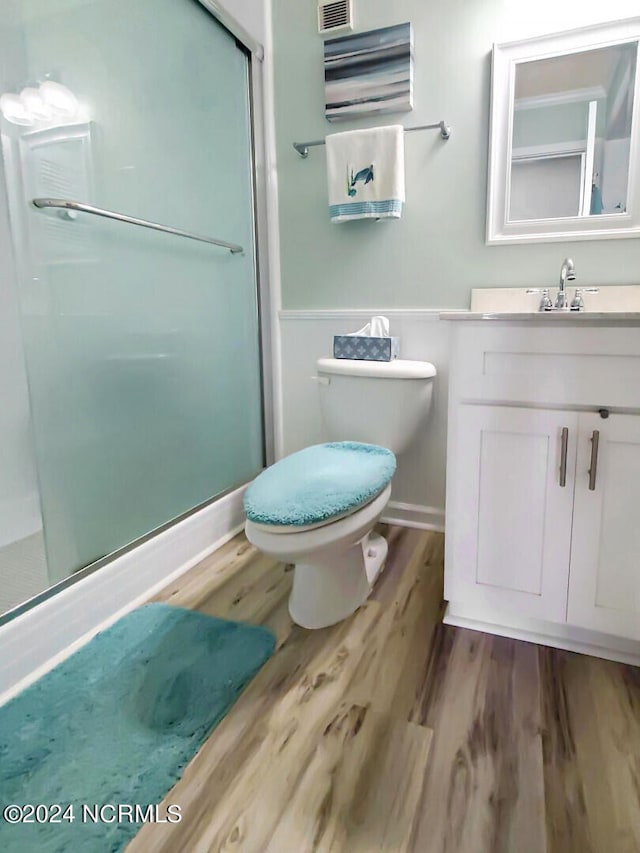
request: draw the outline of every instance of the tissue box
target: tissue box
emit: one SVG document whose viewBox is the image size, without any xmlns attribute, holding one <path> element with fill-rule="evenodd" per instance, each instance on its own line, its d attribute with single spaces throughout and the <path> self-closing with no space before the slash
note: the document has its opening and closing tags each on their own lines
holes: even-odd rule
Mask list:
<svg viewBox="0 0 640 853">
<path fill-rule="evenodd" d="M 399 337 L 379 337 L 348 335 L 334 335 L 333 354 L 335 359 L 347 359 L 377 361 L 390 361 L 399 357 Z"/>
</svg>

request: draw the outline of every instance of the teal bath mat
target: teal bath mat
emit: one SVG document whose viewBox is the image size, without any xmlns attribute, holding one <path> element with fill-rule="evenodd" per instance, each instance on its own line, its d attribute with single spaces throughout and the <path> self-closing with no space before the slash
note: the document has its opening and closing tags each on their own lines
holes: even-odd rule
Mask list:
<svg viewBox="0 0 640 853">
<path fill-rule="evenodd" d="M 179 809 L 168 814 L 148 808 L 159 804 L 212 729 L 225 715 L 247 683 L 274 651 L 275 637 L 266 629 L 222 620 L 184 609 L 153 603 L 131 612 L 0 709 L 0 850 L 4 853 L 108 853 L 121 850 L 142 825 L 143 818 L 178 822 Z"/>
</svg>

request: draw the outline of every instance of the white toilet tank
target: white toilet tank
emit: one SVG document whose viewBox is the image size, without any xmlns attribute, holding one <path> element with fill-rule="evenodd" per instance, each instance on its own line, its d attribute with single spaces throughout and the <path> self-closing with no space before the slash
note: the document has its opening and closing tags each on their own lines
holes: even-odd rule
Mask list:
<svg viewBox="0 0 640 853">
<path fill-rule="evenodd" d="M 390 449 L 397 455 L 406 449 L 427 417 L 432 402 L 433 382 L 436 372 L 434 365 L 428 362 L 397 359 L 389 362 L 321 358 L 317 362 L 320 399 L 328 440 L 350 440 L 376 444 Z"/>
</svg>

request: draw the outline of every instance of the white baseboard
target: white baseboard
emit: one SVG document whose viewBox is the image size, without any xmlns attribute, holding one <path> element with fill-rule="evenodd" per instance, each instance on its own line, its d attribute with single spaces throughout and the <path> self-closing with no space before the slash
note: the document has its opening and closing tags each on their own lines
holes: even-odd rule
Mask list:
<svg viewBox="0 0 640 853">
<path fill-rule="evenodd" d="M 245 485 L 167 529 L 16 618 L 0 628 L 0 705 L 70 654 L 110 624 L 151 597 L 171 580 L 195 565 L 238 533 L 244 524 L 242 499 Z"/>
<path fill-rule="evenodd" d="M 539 623 L 539 630 L 532 627 L 534 620 L 526 619 L 510 618 L 508 624 L 484 620 L 462 615 L 449 603 L 443 618 L 445 624 L 552 647 L 637 666 L 640 666 L 640 643 L 622 638 L 606 635 L 567 625 L 550 626 L 550 623 Z M 557 626 L 557 632 L 552 629 Z"/>
<path fill-rule="evenodd" d="M 444 519 L 444 510 L 439 508 L 399 502 L 390 501 L 387 505 L 381 521 L 393 525 L 443 532 L 445 528 Z"/>
</svg>

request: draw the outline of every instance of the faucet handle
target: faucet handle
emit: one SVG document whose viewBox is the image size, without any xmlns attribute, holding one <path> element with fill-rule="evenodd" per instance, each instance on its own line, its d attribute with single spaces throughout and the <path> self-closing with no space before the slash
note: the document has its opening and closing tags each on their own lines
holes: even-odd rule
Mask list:
<svg viewBox="0 0 640 853">
<path fill-rule="evenodd" d="M 598 293 L 600 289 L 591 287 L 589 288 L 576 288 L 575 293 L 570 305 L 570 309 L 574 311 L 579 311 L 584 309 L 584 301 L 582 295 L 584 293 Z"/>
<path fill-rule="evenodd" d="M 552 310 L 553 306 L 552 301 L 550 297 L 550 288 L 528 288 L 526 291 L 527 294 L 539 293 L 543 294 L 539 306 L 539 311 L 547 311 Z"/>
</svg>

